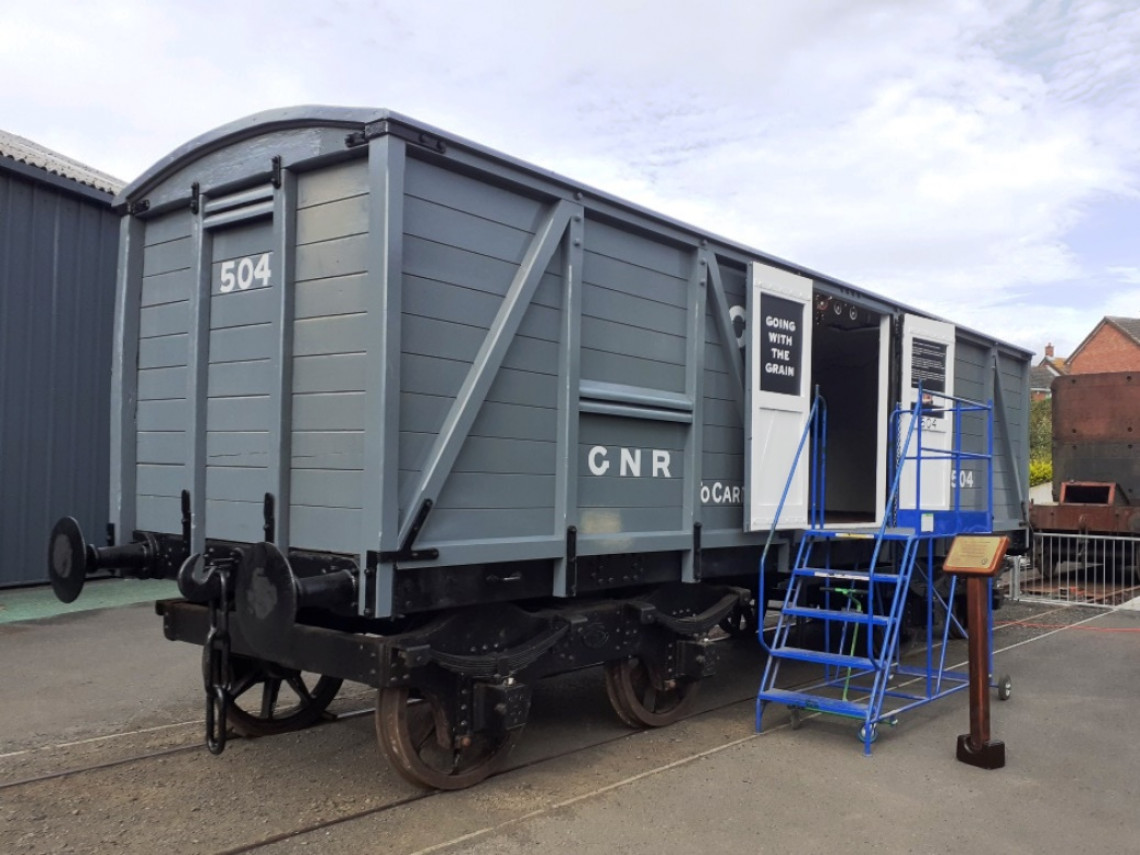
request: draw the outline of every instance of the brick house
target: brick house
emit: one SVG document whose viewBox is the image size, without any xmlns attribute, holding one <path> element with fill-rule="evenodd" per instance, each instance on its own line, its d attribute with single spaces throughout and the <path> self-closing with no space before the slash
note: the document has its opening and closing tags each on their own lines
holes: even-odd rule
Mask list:
<svg viewBox="0 0 1140 855">
<path fill-rule="evenodd" d="M 1067 374 L 1084 374 L 1140 370 L 1140 318 L 1113 317 L 1105 316 L 1084 340 L 1080 343 L 1067 360 Z"/>
<path fill-rule="evenodd" d="M 1048 343 L 1045 348 L 1045 356 L 1039 363 L 1031 368 L 1030 375 L 1030 392 L 1032 401 L 1044 400 L 1051 397 L 1051 385 L 1054 379 L 1067 373 L 1067 362 L 1065 357 L 1055 357 L 1053 343 Z"/>
</svg>

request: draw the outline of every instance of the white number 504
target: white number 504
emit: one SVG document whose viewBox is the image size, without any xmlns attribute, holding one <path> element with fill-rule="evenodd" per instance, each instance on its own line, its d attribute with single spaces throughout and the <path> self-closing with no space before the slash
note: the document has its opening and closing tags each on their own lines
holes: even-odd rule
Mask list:
<svg viewBox="0 0 1140 855">
<path fill-rule="evenodd" d="M 223 262 L 220 269 L 220 293 L 230 293 L 236 289 L 244 291 L 252 287 L 265 287 L 269 285 L 271 275 L 270 262 L 270 253 L 263 253 L 259 256 L 249 256 Z"/>
</svg>

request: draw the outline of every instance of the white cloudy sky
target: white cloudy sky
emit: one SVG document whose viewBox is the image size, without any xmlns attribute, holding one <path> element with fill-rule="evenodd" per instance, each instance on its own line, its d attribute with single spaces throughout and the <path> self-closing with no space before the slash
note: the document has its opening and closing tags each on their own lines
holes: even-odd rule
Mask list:
<svg viewBox="0 0 1140 855">
<path fill-rule="evenodd" d="M 0 126 L 127 180 L 185 141 L 227 121 L 271 107 L 310 103 L 389 107 L 745 243 L 1026 346 L 1039 353 L 1047 340 L 1070 352 L 1104 314 L 1140 315 L 1140 0 L 655 0 L 434 0 L 308 0 L 41 2 L 0 6 Z"/>
</svg>

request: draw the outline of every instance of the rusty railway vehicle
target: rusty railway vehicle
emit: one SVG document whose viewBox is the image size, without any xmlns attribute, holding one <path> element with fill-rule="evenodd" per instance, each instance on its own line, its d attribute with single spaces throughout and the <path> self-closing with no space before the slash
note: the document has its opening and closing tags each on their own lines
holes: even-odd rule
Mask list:
<svg viewBox="0 0 1140 855">
<path fill-rule="evenodd" d="M 1136 451 L 1140 426 L 1140 372 L 1112 372 L 1057 377 L 1052 384 L 1053 464 L 1053 504 L 1031 506 L 1030 521 L 1033 531 L 1073 537 L 1054 539 L 1040 569 L 1047 579 L 1053 579 L 1061 568 L 1096 565 L 1121 577 L 1125 581 L 1140 582 L 1140 559 L 1132 539 L 1140 535 L 1140 466 Z M 1089 551 L 1089 543 L 1081 538 L 1086 535 L 1122 538 L 1113 548 Z"/>
<path fill-rule="evenodd" d="M 113 377 L 110 522 L 106 545 L 90 545 L 74 520 L 62 518 L 51 534 L 48 564 L 58 596 L 71 601 L 91 572 L 178 579 L 181 598 L 157 603 L 167 638 L 203 645 L 209 747 L 221 751 L 228 731 L 273 734 L 315 722 L 345 679 L 374 686 L 379 747 L 403 777 L 424 786 L 458 789 L 479 782 L 500 765 L 527 720 L 531 688 L 543 676 L 600 664 L 615 714 L 634 727 L 666 725 L 686 713 L 717 662 L 709 631 L 756 626 L 769 594 L 758 590 L 757 562 L 770 539 L 773 569 L 783 569 L 806 517 L 806 471 L 773 526 L 816 388 L 832 408 L 825 510 L 829 520 L 874 526 L 882 520 L 889 468 L 888 413 L 920 385 L 995 403 L 997 445 L 993 484 L 968 466 L 925 483 L 933 502 L 948 500 L 951 478 L 963 502 L 980 505 L 992 491 L 996 529 L 1015 531 L 1024 527 L 1029 356 L 1025 351 L 662 216 L 398 114 L 382 110 L 303 107 L 258 114 L 202 135 L 164 158 L 116 197 L 122 220 Z M 866 544 L 851 540 L 849 561 L 859 561 Z"/>
</svg>

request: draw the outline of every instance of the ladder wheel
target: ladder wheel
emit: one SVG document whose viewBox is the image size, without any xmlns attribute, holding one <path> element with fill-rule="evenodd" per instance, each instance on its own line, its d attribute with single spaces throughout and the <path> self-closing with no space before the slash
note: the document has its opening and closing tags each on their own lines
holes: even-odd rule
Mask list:
<svg viewBox="0 0 1140 855">
<path fill-rule="evenodd" d="M 868 726 L 870 730 L 870 743 L 876 743 L 879 734 L 877 722 L 869 725 L 864 724 L 860 729 L 858 735 L 859 740 L 864 743 L 868 742 L 867 738 Z"/>
<path fill-rule="evenodd" d="M 790 710 L 789 722 L 791 730 L 798 730 L 802 727 L 803 721 L 801 709 L 794 708 Z"/>
<path fill-rule="evenodd" d="M 997 696 L 999 700 L 1004 701 L 1009 700 L 1012 694 L 1012 681 L 1010 676 L 1006 675 L 998 680 L 997 691 Z"/>
</svg>

